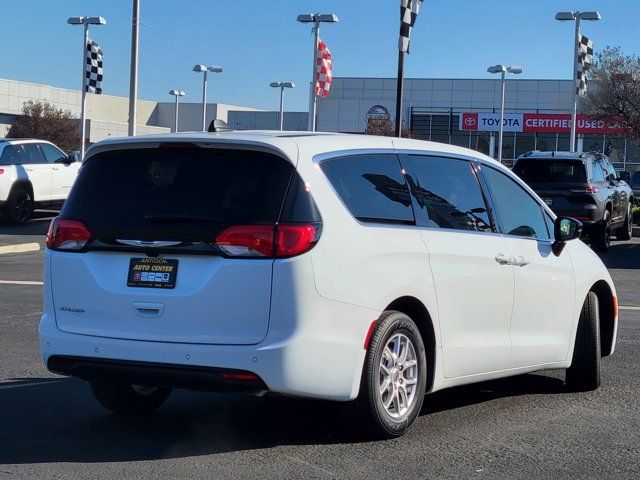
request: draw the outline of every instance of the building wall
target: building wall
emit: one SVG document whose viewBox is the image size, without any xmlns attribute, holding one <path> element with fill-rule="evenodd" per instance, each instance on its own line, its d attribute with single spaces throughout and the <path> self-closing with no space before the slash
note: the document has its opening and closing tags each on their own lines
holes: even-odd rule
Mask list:
<svg viewBox="0 0 640 480">
<path fill-rule="evenodd" d="M 328 97 L 318 99 L 317 130 L 324 131 L 363 132 L 366 128 L 367 112 L 375 105 L 383 105 L 395 119 L 396 78 L 360 78 L 334 77 Z M 501 83 L 499 79 L 405 79 L 404 88 L 403 118 L 408 126 L 410 107 L 421 107 L 432 112 L 499 111 L 501 95 Z M 568 113 L 572 108 L 572 82 L 568 80 L 521 80 L 510 77 L 506 82 L 505 111 L 512 112 Z"/>
<path fill-rule="evenodd" d="M 230 111 L 228 124 L 233 128 L 239 130 L 275 130 L 279 129 L 279 112 L 259 111 L 260 112 L 242 111 Z M 308 112 L 284 112 L 284 130 L 289 131 L 306 131 L 308 128 Z"/>
<path fill-rule="evenodd" d="M 193 103 L 181 102 L 178 111 L 179 112 L 178 127 L 180 131 L 200 131 L 202 128 L 202 103 Z M 251 108 L 233 105 L 223 104 L 207 104 L 207 110 L 205 126 L 208 127 L 209 123 L 214 119 L 219 119 L 228 123 L 229 111 L 243 111 L 254 112 L 259 110 Z M 175 102 L 161 102 L 157 104 L 157 110 L 156 125 L 169 128 L 173 131 L 175 120 Z"/>
</svg>

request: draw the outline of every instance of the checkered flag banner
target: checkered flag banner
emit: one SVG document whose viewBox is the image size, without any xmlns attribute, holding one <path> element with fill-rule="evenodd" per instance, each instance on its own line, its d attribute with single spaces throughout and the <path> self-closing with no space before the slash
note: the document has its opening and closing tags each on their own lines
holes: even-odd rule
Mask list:
<svg viewBox="0 0 640 480">
<path fill-rule="evenodd" d="M 400 27 L 399 46 L 398 47 L 400 51 L 408 53 L 409 51 L 409 45 L 412 27 L 414 26 L 421 4 L 423 0 L 401 0 L 400 17 L 401 20 Z"/>
<path fill-rule="evenodd" d="M 332 56 L 326 44 L 319 38 L 316 53 L 316 70 L 315 93 L 316 96 L 326 97 L 329 93 L 330 86 L 332 79 Z"/>
<path fill-rule="evenodd" d="M 576 90 L 578 95 L 585 96 L 587 92 L 587 79 L 586 74 L 593 62 L 593 42 L 581 34 L 578 46 L 576 80 Z"/>
<path fill-rule="evenodd" d="M 89 38 L 86 47 L 85 76 L 85 90 L 87 93 L 102 94 L 103 63 L 103 53 L 101 47 L 94 41 Z"/>
</svg>

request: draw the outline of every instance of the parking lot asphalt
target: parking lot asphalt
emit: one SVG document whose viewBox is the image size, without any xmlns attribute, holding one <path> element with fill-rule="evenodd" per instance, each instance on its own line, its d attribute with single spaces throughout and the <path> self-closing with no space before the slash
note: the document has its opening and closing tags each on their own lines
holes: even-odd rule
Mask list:
<svg viewBox="0 0 640 480">
<path fill-rule="evenodd" d="M 37 339 L 37 326 L 41 309 L 42 250 L 0 255 L 0 478 L 42 477 L 49 478 L 295 478 L 640 478 L 640 237 L 628 242 L 615 242 L 603 259 L 615 280 L 621 305 L 617 352 L 603 361 L 603 385 L 597 392 L 570 393 L 564 389 L 562 371 L 543 372 L 442 391 L 427 397 L 416 426 L 404 437 L 389 441 L 364 441 L 351 433 L 346 410 L 340 404 L 280 397 L 259 398 L 183 391 L 176 391 L 158 412 L 138 418 L 118 418 L 98 406 L 84 382 L 52 375 L 42 366 Z M 46 213 L 25 227 L 0 226 L 0 246 L 34 243 L 42 245 L 51 214 Z"/>
</svg>

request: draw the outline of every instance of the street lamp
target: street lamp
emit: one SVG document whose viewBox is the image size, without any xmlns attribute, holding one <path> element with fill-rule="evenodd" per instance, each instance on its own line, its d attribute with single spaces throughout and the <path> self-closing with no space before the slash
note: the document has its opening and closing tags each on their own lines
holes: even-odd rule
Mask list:
<svg viewBox="0 0 640 480">
<path fill-rule="evenodd" d="M 301 23 L 313 23 L 314 25 L 312 32 L 314 34 L 313 53 L 312 76 L 310 96 L 309 119 L 309 131 L 315 131 L 316 109 L 317 105 L 315 91 L 316 61 L 317 50 L 319 35 L 320 23 L 335 23 L 339 21 L 337 15 L 333 14 L 322 14 L 317 13 L 313 14 L 299 14 L 296 20 Z"/>
<path fill-rule="evenodd" d="M 81 160 L 84 160 L 85 148 L 86 124 L 86 53 L 89 37 L 89 25 L 106 25 L 106 21 L 102 16 L 94 17 L 78 16 L 80 17 L 72 17 L 68 18 L 67 23 L 71 25 L 83 25 L 83 37 L 82 60 L 82 73 L 81 96 L 81 139 L 80 156 Z"/>
<path fill-rule="evenodd" d="M 203 80 L 203 89 L 202 112 L 202 132 L 207 131 L 206 122 L 206 106 L 207 84 L 207 78 L 208 72 L 219 73 L 223 71 L 222 67 L 218 66 L 208 66 L 200 64 L 193 67 L 193 71 L 200 73 L 200 72 L 204 73 Z"/>
<path fill-rule="evenodd" d="M 292 82 L 271 82 L 270 87 L 276 88 L 280 88 L 280 108 L 279 112 L 280 130 L 284 130 L 284 92 L 285 88 L 295 88 L 295 84 Z"/>
<path fill-rule="evenodd" d="M 184 96 L 185 92 L 184 91 L 172 89 L 169 92 L 170 95 L 174 95 L 175 97 L 175 121 L 174 132 L 178 132 L 178 120 L 179 116 L 178 112 L 179 108 L 179 97 Z"/>
<path fill-rule="evenodd" d="M 570 151 L 574 153 L 575 149 L 577 114 L 578 93 L 576 86 L 578 63 L 578 51 L 580 39 L 580 20 L 593 21 L 597 21 L 602 19 L 598 11 L 590 11 L 586 12 L 574 11 L 576 12 L 570 11 L 568 12 L 559 12 L 555 15 L 555 19 L 559 21 L 575 21 L 575 27 L 574 49 L 573 60 L 573 107 L 570 138 Z"/>
<path fill-rule="evenodd" d="M 495 65 L 488 68 L 487 71 L 492 74 L 499 73 L 501 74 L 501 102 L 500 117 L 499 130 L 498 153 L 498 162 L 502 163 L 502 151 L 503 139 L 504 121 L 505 99 L 505 89 L 506 81 L 505 79 L 506 73 L 518 74 L 522 73 L 522 68 L 518 66 L 511 66 L 507 67 L 503 65 Z"/>
</svg>

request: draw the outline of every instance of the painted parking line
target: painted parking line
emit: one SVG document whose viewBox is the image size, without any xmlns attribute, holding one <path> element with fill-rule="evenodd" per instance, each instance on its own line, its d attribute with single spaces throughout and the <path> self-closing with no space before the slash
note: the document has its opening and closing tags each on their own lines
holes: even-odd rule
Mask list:
<svg viewBox="0 0 640 480">
<path fill-rule="evenodd" d="M 27 243 L 23 244 L 17 244 L 2 246 L 0 246 L 0 254 L 21 253 L 32 252 L 39 251 L 41 247 L 38 243 Z"/>
<path fill-rule="evenodd" d="M 16 382 L 15 384 L 11 383 L 3 385 L 0 385 L 0 390 L 7 389 L 12 389 L 25 387 L 38 386 L 54 383 L 58 383 L 62 381 L 63 380 L 50 380 L 52 381 L 38 382 L 18 383 Z"/>
<path fill-rule="evenodd" d="M 619 310 L 638 311 L 640 311 L 640 306 L 619 306 Z"/>
<path fill-rule="evenodd" d="M 43 286 L 43 282 L 41 281 L 35 281 L 13 280 L 0 280 L 0 284 L 9 285 L 13 285 L 34 286 Z"/>
</svg>

